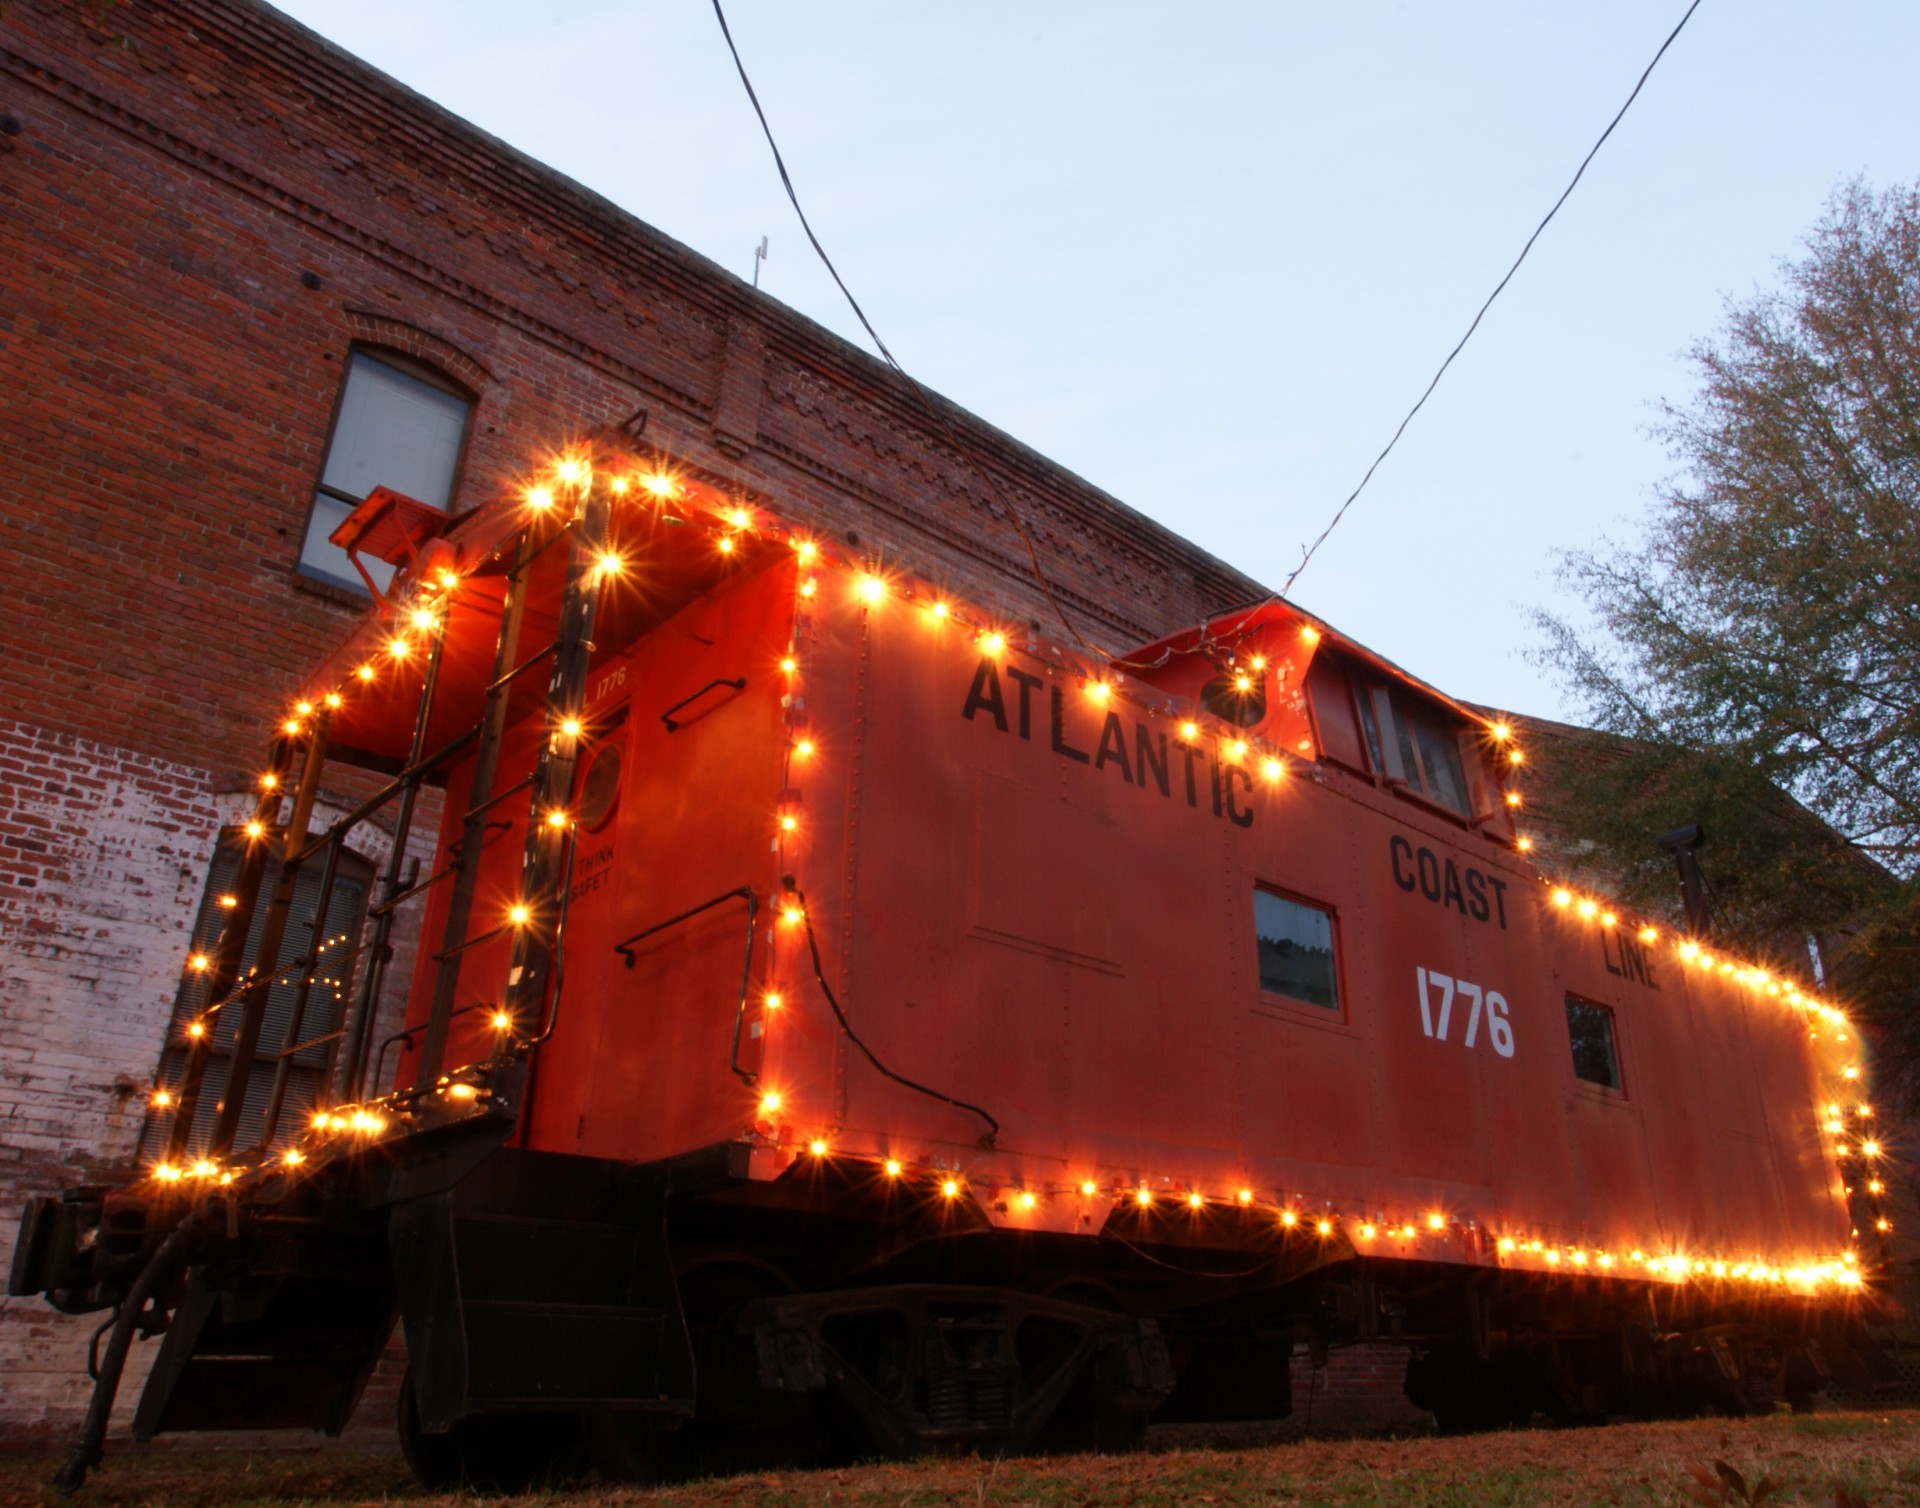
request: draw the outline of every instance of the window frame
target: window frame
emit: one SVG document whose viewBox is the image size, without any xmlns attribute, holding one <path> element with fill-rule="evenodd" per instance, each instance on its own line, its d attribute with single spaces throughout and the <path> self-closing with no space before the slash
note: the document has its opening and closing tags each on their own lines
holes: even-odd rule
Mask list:
<svg viewBox="0 0 1920 1508">
<path fill-rule="evenodd" d="M 1563 990 L 1563 1020 L 1566 1029 L 1569 1053 L 1567 1063 L 1577 1091 L 1611 1102 L 1624 1102 L 1629 1098 L 1624 1037 L 1618 1009 L 1610 1004 L 1573 990 Z M 1610 1054 L 1615 1083 L 1609 1084 L 1585 1077 L 1579 1071 L 1578 1060 L 1574 1053 L 1571 1008 L 1576 1005 L 1600 1012 L 1606 1021 Z"/>
<path fill-rule="evenodd" d="M 353 509 L 363 502 L 325 483 L 355 359 L 362 356 L 460 400 L 467 407 L 459 444 L 456 450 L 445 512 L 450 519 L 459 515 L 455 505 L 463 482 L 480 397 L 441 369 L 406 352 L 372 342 L 356 341 L 349 343 L 334 386 L 334 394 L 314 476 L 308 491 L 308 507 L 299 529 L 292 574 L 301 581 L 347 592 L 369 601 L 371 596 L 364 581 L 342 579 L 310 567 L 304 556 L 318 501 L 322 496 Z"/>
<path fill-rule="evenodd" d="M 1257 880 L 1250 886 L 1248 919 L 1253 931 L 1249 953 L 1254 996 L 1253 1010 L 1272 1019 L 1301 1022 L 1328 1029 L 1347 1030 L 1351 1027 L 1351 997 L 1342 942 L 1343 927 L 1338 906 L 1279 884 Z M 1268 989 L 1261 979 L 1259 952 L 1258 901 L 1254 898 L 1263 893 L 1325 915 L 1329 924 L 1336 1004 L 1331 1008 Z"/>
<path fill-rule="evenodd" d="M 172 998 L 153 1073 L 153 1085 L 175 1093 L 189 1053 L 185 1028 L 211 1005 L 201 976 L 184 971 Z M 343 848 L 339 873 L 361 887 L 346 929 L 351 942 L 340 992 L 340 1016 L 332 1025 L 336 1033 L 343 1025 L 363 961 L 358 954 L 377 884 L 378 866 L 364 854 Z M 250 843 L 240 822 L 221 826 L 201 877 L 201 893 L 189 939 L 189 951 L 215 952 L 224 926 L 212 926 L 219 908 L 214 884 L 224 858 L 230 856 L 241 862 Z M 141 1125 L 138 1144 L 143 1159 L 165 1144 L 177 1112 L 177 1098 L 172 1109 L 149 1105 Z M 241 954 L 239 988 L 258 959 L 249 957 L 260 912 L 274 886 L 278 860 L 269 859 Z M 218 1072 L 223 1064 L 229 1073 L 234 1054 L 217 1026 L 207 1049 L 206 1088 L 227 1092 L 227 1080 Z M 290 912 L 280 952 L 301 956 L 310 924 Z M 289 1107 L 299 1103 L 302 1074 L 317 1071 L 296 1056 L 288 1092 Z M 281 1045 L 262 1038 L 253 1070 L 272 1063 Z M 274 1141 L 277 1146 L 299 1129 L 298 1117 L 283 1116 Z M 313 1001 L 318 998 L 317 990 L 311 995 L 302 1035 L 310 1041 L 317 1030 Z M 277 851 L 285 836 L 285 827 L 269 828 L 267 839 Z M 203 1099 L 196 1120 L 209 1117 L 217 1093 Z M 248 1129 L 243 1085 L 242 1137 Z M 186 1146 L 195 1148 L 194 1128 L 188 1127 Z"/>
</svg>

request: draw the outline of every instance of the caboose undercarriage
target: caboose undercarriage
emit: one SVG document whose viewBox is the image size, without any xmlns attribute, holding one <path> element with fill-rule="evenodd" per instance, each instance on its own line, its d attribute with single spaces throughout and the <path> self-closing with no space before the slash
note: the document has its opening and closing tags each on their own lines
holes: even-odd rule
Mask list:
<svg viewBox="0 0 1920 1508">
<path fill-rule="evenodd" d="M 511 1119 L 480 1104 L 472 1114 L 375 1144 L 346 1147 L 332 1165 L 225 1199 L 167 1200 L 145 1190 L 80 1189 L 28 1209 L 10 1292 L 43 1292 L 69 1313 L 119 1309 L 97 1376 L 101 1426 L 132 1339 L 157 1335 L 160 1347 L 135 1413 L 134 1434 L 300 1427 L 340 1432 L 400 1321 L 410 1359 L 399 1412 L 402 1447 L 422 1482 L 514 1488 L 592 1468 L 611 1480 L 639 1480 L 886 1455 L 1128 1448 L 1152 1421 L 1278 1420 L 1290 1415 L 1289 1357 L 1364 1342 L 1406 1345 L 1406 1395 L 1448 1431 L 1522 1426 L 1539 1414 L 1563 1423 L 1806 1405 L 1838 1365 L 1862 1365 L 1832 1307 L 1768 1297 L 1718 1305 L 1660 1284 L 1577 1282 L 1364 1259 L 1348 1245 L 1218 1210 L 1199 1223 L 1177 1210 L 1135 1211 L 1096 1238 L 999 1231 L 976 1208 L 866 1166 L 821 1158 L 769 1183 L 750 1179 L 747 1142 L 640 1167 L 505 1147 Z"/>
</svg>

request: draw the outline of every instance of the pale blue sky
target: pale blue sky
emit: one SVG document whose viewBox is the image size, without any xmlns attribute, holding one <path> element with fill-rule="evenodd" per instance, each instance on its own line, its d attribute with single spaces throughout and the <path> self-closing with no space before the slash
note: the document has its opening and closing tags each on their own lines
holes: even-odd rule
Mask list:
<svg viewBox="0 0 1920 1508">
<path fill-rule="evenodd" d="M 1684 9 L 1684 2 L 1200 4 L 729 0 L 728 18 L 815 226 L 890 347 L 921 380 L 1155 518 L 1276 587 L 1375 455 Z M 1842 178 L 1863 173 L 1877 186 L 1920 175 L 1920 5 L 1706 0 L 1447 379 L 1293 592 L 1309 608 L 1454 694 L 1546 715 L 1565 710 L 1555 687 L 1525 661 L 1528 606 L 1555 603 L 1552 551 L 1631 534 L 1670 462 L 1647 432 L 1657 400 L 1690 392 L 1686 347 L 1718 326 L 1723 299 L 1768 284 Z M 285 0 L 284 9 L 345 47 L 745 277 L 761 234 L 772 240 L 762 288 L 848 338 L 865 341 L 801 237 L 705 0 Z"/>
</svg>

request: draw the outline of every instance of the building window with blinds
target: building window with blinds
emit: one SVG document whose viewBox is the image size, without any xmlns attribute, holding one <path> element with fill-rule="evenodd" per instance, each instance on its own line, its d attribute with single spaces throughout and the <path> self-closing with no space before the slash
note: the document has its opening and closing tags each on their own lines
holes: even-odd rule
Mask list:
<svg viewBox="0 0 1920 1508">
<path fill-rule="evenodd" d="M 333 1058 L 333 1050 L 351 992 L 355 960 L 373 869 L 366 861 L 344 850 L 340 856 L 295 1041 L 287 1040 L 306 971 L 293 965 L 308 955 L 321 878 L 321 865 L 306 865 L 298 875 L 260 1036 L 258 1054 L 240 1091 L 244 1097 L 234 1146 L 243 1149 L 257 1144 L 280 1053 L 290 1047 L 291 1069 L 278 1129 L 281 1138 L 305 1124 Z M 241 1014 L 237 1009 L 205 1014 L 214 1002 L 206 976 L 188 969 L 176 998 L 156 1080 L 157 1087 L 176 1097 L 192 1045 L 187 1028 L 202 1020 L 212 1032 L 208 1062 L 186 1148 L 194 1152 L 207 1144 L 218 1107 L 229 1093 L 228 1072 Z M 239 828 L 221 834 L 191 938 L 190 953 L 215 957 L 229 922 L 239 912 L 234 891 L 248 842 Z M 259 945 L 274 878 L 271 864 L 262 885 L 238 971 L 241 984 L 260 966 Z M 141 1154 L 149 1160 L 163 1153 L 171 1126 L 170 1111 L 151 1114 L 143 1131 Z"/>
<path fill-rule="evenodd" d="M 451 501 L 472 408 L 471 400 L 433 370 L 391 355 L 354 350 L 349 360 L 299 562 L 299 573 L 365 594 L 365 586 L 346 553 L 328 538 L 371 491 L 380 486 L 444 511 Z M 372 577 L 383 590 L 393 571 L 386 563 L 362 559 Z"/>
</svg>

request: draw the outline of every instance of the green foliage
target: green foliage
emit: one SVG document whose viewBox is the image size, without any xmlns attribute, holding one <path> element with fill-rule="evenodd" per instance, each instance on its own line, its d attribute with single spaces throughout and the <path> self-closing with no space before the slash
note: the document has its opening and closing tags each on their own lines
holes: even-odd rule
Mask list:
<svg viewBox="0 0 1920 1508">
<path fill-rule="evenodd" d="M 1715 891 L 1714 932 L 1727 944 L 1788 957 L 1817 935 L 1835 964 L 1834 993 L 1859 1005 L 1879 1028 L 1886 1067 L 1920 1085 L 1920 999 L 1913 979 L 1920 956 L 1920 480 L 1920 190 L 1902 187 L 1877 196 L 1857 181 L 1837 191 L 1798 260 L 1783 265 L 1780 290 L 1728 305 L 1723 329 L 1692 352 L 1702 385 L 1689 404 L 1664 406 L 1660 430 L 1679 468 L 1654 501 L 1641 543 L 1573 553 L 1562 559 L 1561 579 L 1591 610 L 1595 632 L 1543 612 L 1541 661 L 1558 671 L 1601 738 L 1578 740 L 1556 772 L 1548 803 L 1565 843 L 1582 847 L 1642 905 L 1672 898 L 1672 861 L 1651 846 L 1653 835 L 1700 819 L 1710 832 L 1701 863 Z"/>
</svg>

